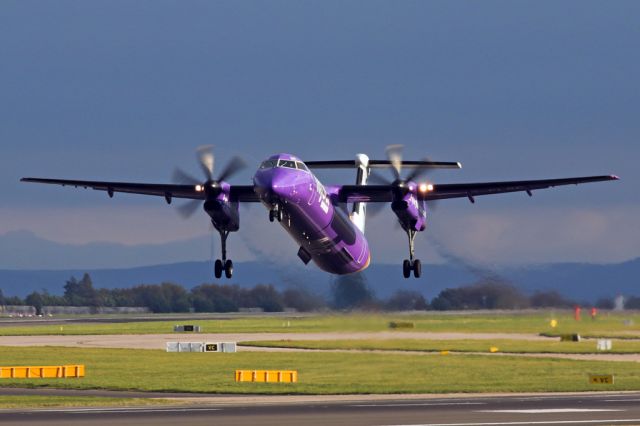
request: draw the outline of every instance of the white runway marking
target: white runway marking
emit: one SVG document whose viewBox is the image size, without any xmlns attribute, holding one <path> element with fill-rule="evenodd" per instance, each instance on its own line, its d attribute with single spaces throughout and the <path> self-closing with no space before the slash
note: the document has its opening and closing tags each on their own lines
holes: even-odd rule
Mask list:
<svg viewBox="0 0 640 426">
<path fill-rule="evenodd" d="M 604 424 L 634 423 L 637 424 L 640 420 L 640 419 L 604 419 L 602 420 L 568 420 L 564 421 L 560 420 L 556 421 L 551 420 L 549 421 L 533 421 L 511 422 L 489 422 L 467 423 L 436 423 L 414 424 L 408 424 L 386 425 L 387 426 L 500 426 L 523 425 L 532 425 L 577 424 L 593 424 L 597 423 Z"/>
<path fill-rule="evenodd" d="M 613 412 L 626 411 L 622 409 L 592 409 L 570 408 L 560 408 L 558 409 L 515 409 L 493 410 L 483 410 L 478 412 L 495 413 L 511 413 L 534 414 L 563 413 L 577 413 L 600 412 Z"/>
<path fill-rule="evenodd" d="M 138 408 L 132 407 L 125 407 L 119 408 L 116 407 L 112 408 L 84 408 L 62 409 L 43 409 L 45 410 L 38 409 L 33 411 L 41 412 L 64 413 L 74 414 L 97 413 L 146 413 L 179 412 L 208 411 L 221 411 L 221 408 L 148 408 L 142 407 Z"/>
<path fill-rule="evenodd" d="M 441 403 L 433 402 L 431 403 L 398 403 L 376 404 L 354 404 L 349 406 L 354 407 L 401 407 L 408 406 L 406 407 L 415 406 L 450 406 L 473 405 L 486 405 L 486 403 L 480 402 L 463 402 Z"/>
</svg>

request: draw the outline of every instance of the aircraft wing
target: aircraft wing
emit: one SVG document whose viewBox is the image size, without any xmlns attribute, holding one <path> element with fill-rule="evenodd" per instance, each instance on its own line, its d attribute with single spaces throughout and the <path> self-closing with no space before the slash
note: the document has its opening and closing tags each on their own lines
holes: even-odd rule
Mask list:
<svg viewBox="0 0 640 426">
<path fill-rule="evenodd" d="M 473 203 L 475 196 L 514 192 L 526 192 L 530 195 L 533 190 L 543 189 L 566 185 L 575 185 L 585 183 L 614 180 L 619 180 L 616 175 L 603 175 L 601 176 L 577 177 L 558 179 L 532 180 L 452 184 L 433 184 L 432 189 L 424 192 L 418 191 L 418 198 L 422 200 L 433 200 L 464 197 L 470 199 Z M 338 196 L 341 202 L 392 202 L 394 187 L 391 185 L 346 185 L 339 188 Z"/>
<path fill-rule="evenodd" d="M 28 177 L 21 179 L 21 182 L 28 182 L 50 184 L 87 188 L 105 191 L 111 196 L 117 192 L 146 195 L 162 196 L 168 199 L 174 198 L 193 199 L 204 199 L 204 192 L 196 190 L 195 185 L 163 184 L 135 183 L 127 182 L 111 182 L 74 180 L 35 178 Z M 243 185 L 231 185 L 230 194 L 231 201 L 252 202 L 259 202 L 259 197 L 255 194 L 253 186 Z"/>
<path fill-rule="evenodd" d="M 428 191 L 423 194 L 419 192 L 419 199 L 431 200 L 466 197 L 473 201 L 473 197 L 477 196 L 513 192 L 526 192 L 531 196 L 531 191 L 567 185 L 575 185 L 594 182 L 614 180 L 620 179 L 614 175 L 605 175 L 603 176 L 577 177 L 557 179 L 514 181 L 475 183 L 453 184 L 433 184 L 433 191 Z"/>
</svg>

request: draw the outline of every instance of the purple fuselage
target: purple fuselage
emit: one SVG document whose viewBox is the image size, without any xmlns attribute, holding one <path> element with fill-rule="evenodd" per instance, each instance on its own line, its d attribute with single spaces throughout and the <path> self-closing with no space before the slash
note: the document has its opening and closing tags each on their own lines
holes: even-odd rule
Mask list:
<svg viewBox="0 0 640 426">
<path fill-rule="evenodd" d="M 254 176 L 255 189 L 263 203 L 269 210 L 277 206 L 283 213 L 282 226 L 294 239 L 301 248 L 302 257 L 309 256 L 322 270 L 336 274 L 347 274 L 365 269 L 370 264 L 370 251 L 364 235 L 358 227 L 350 220 L 347 209 L 332 203 L 331 196 L 325 188 L 297 157 L 287 154 L 273 155 L 264 162 Z"/>
</svg>

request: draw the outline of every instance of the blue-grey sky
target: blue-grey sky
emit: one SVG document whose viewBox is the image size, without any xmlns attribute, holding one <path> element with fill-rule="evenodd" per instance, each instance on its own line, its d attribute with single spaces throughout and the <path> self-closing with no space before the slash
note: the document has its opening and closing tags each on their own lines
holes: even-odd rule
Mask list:
<svg viewBox="0 0 640 426">
<path fill-rule="evenodd" d="M 208 234 L 205 213 L 184 222 L 160 199 L 119 195 L 110 201 L 103 193 L 17 183 L 21 176 L 166 182 L 175 166 L 198 172 L 193 152 L 198 145 L 215 144 L 220 164 L 234 154 L 242 154 L 252 166 L 274 152 L 292 152 L 305 159 L 352 158 L 357 151 L 381 158 L 388 143 L 404 143 L 407 157 L 462 161 L 464 169 L 430 174 L 436 183 L 557 177 L 617 173 L 623 181 L 537 192 L 531 200 L 522 194 L 485 197 L 472 206 L 464 200 L 441 202 L 433 216 L 431 234 L 421 238 L 418 248 L 431 260 L 439 260 L 428 240 L 432 238 L 459 255 L 484 263 L 529 263 L 566 260 L 608 262 L 640 257 L 640 196 L 638 192 L 640 141 L 640 3 L 635 1 L 232 1 L 4 1 L 0 7 L 0 234 L 21 228 L 58 242 L 113 241 L 127 244 L 160 243 Z M 405 236 L 394 228 L 389 214 L 370 221 L 368 229 L 377 262 L 396 262 L 405 257 Z M 262 206 L 243 211 L 243 228 L 252 235 L 235 239 L 241 258 L 251 258 L 250 240 L 270 251 L 267 239 L 289 239 L 282 229 L 270 229 Z M 352 182 L 351 172 L 323 176 L 326 183 Z M 249 183 L 251 170 L 234 178 L 234 183 Z"/>
</svg>

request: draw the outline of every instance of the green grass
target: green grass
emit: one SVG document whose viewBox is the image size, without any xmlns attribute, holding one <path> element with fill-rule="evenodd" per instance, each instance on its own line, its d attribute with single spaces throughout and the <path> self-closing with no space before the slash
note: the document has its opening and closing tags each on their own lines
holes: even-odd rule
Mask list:
<svg viewBox="0 0 640 426">
<path fill-rule="evenodd" d="M 0 347 L 0 358 L 4 365 L 86 364 L 86 377 L 81 379 L 2 379 L 0 384 L 4 386 L 157 391 L 202 392 L 245 394 L 316 394 L 498 392 L 575 391 L 600 390 L 640 390 L 640 369 L 638 363 L 626 362 L 578 361 L 560 359 L 473 355 L 448 355 L 352 353 L 347 356 L 343 353 L 245 352 L 226 354 L 186 353 L 168 353 L 156 350 L 63 348 L 59 347 Z M 234 369 L 294 369 L 299 371 L 299 384 L 235 383 Z M 615 385 L 589 385 L 587 378 L 589 374 L 615 374 Z"/>
<path fill-rule="evenodd" d="M 242 345 L 249 346 L 289 348 L 317 349 L 324 350 L 330 349 L 349 350 L 389 350 L 404 351 L 437 352 L 445 350 L 459 352 L 489 352 L 490 346 L 498 347 L 500 352 L 507 353 L 567 353 L 571 354 L 604 353 L 596 350 L 596 344 L 595 340 L 578 342 L 542 341 L 533 341 L 498 339 L 490 340 L 478 340 L 474 339 L 458 340 L 395 339 L 389 340 L 364 339 L 356 340 L 330 340 L 326 341 L 304 340 L 288 340 L 266 341 L 243 342 Z M 640 341 L 613 341 L 612 350 L 605 353 L 629 354 L 640 353 Z"/>
<path fill-rule="evenodd" d="M 27 408 L 62 407 L 124 407 L 154 405 L 166 405 L 172 402 L 170 400 L 137 398 L 88 397 L 80 396 L 50 396 L 30 395 L 26 396 L 22 395 L 5 395 L 0 398 L 0 409 Z"/>
<path fill-rule="evenodd" d="M 452 314 L 428 313 L 411 315 L 373 314 L 322 315 L 303 317 L 255 317 L 219 320 L 167 321 L 156 321 L 121 323 L 80 323 L 61 325 L 40 325 L 0 326 L 0 335 L 57 335 L 108 334 L 151 334 L 172 333 L 173 325 L 177 323 L 194 323 L 200 325 L 205 333 L 295 332 L 329 332 L 334 331 L 357 332 L 389 331 L 389 321 L 410 321 L 415 323 L 415 329 L 403 329 L 398 331 L 464 332 L 507 333 L 579 333 L 585 336 L 624 336 L 628 331 L 640 336 L 640 314 L 636 313 L 612 314 L 602 314 L 594 321 L 588 317 L 578 322 L 574 320 L 571 312 L 563 311 L 556 314 L 547 312 L 519 314 L 515 312 L 488 314 Z M 558 327 L 553 328 L 548 324 L 552 318 L 558 319 Z M 632 320 L 634 325 L 624 325 L 624 320 Z"/>
</svg>

